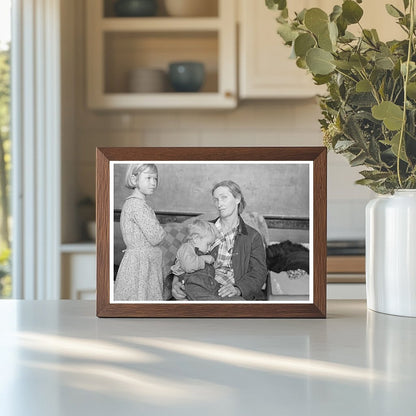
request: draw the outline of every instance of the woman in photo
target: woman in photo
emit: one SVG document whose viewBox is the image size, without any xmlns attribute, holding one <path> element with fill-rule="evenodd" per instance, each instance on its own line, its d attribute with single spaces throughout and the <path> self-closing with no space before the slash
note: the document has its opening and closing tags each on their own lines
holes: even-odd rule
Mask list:
<svg viewBox="0 0 416 416">
<path fill-rule="evenodd" d="M 216 184 L 212 190 L 213 201 L 218 211 L 219 216 L 214 222 L 220 236 L 212 248 L 211 255 L 216 258 L 215 267 L 215 279 L 220 285 L 218 295 L 224 299 L 240 296 L 245 300 L 265 300 L 262 289 L 267 277 L 267 272 L 265 250 L 261 237 L 258 231 L 244 223 L 240 215 L 244 209 L 246 204 L 240 186 L 233 181 L 227 180 Z M 185 287 L 175 275 L 172 284 L 172 294 L 175 299 L 183 301 L 186 297 Z"/>
<path fill-rule="evenodd" d="M 165 236 L 165 232 L 156 217 L 155 213 L 146 202 L 146 197 L 153 194 L 158 184 L 158 174 L 157 167 L 153 164 L 130 164 L 127 170 L 125 181 L 125 185 L 133 191 L 123 204 L 120 220 L 120 225 L 123 239 L 126 246 L 114 286 L 114 300 L 119 301 L 162 301 L 162 289 L 163 285 L 162 270 L 162 251 L 158 246 Z"/>
</svg>

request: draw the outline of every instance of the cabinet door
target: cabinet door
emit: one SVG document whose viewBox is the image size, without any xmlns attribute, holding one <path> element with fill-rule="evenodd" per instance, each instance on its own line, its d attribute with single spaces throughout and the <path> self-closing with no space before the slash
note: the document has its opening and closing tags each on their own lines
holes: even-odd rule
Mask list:
<svg viewBox="0 0 416 416">
<path fill-rule="evenodd" d="M 289 58 L 292 50 L 284 44 L 277 32 L 277 24 L 275 18 L 278 12 L 269 10 L 266 6 L 264 1 L 239 0 L 240 29 L 239 66 L 239 86 L 241 98 L 299 98 L 310 97 L 322 92 L 322 88 L 314 85 L 311 75 L 296 66 L 295 60 Z M 330 11 L 331 7 L 324 7 L 329 0 L 322 1 L 316 0 L 298 0 L 295 6 L 297 12 L 304 8 L 317 7 Z"/>
<path fill-rule="evenodd" d="M 66 253 L 61 256 L 62 276 L 62 299 L 83 300 L 91 300 L 95 299 L 96 285 L 96 257 L 95 253 Z"/>
<path fill-rule="evenodd" d="M 269 10 L 266 6 L 264 1 L 239 0 L 240 35 L 239 44 L 239 89 L 241 98 L 302 98 L 324 93 L 325 87 L 319 87 L 314 85 L 310 74 L 296 66 L 295 61 L 289 58 L 292 50 L 284 44 L 277 32 L 277 24 L 275 18 L 279 12 Z M 361 23 L 364 28 L 376 28 L 382 41 L 386 41 L 395 38 L 403 38 L 403 33 L 395 21 L 386 11 L 384 3 L 377 0 L 366 0 L 360 6 L 365 10 Z M 342 4 L 341 0 L 300 0 L 289 3 L 289 12 L 299 11 L 304 8 L 319 7 L 329 13 L 335 4 Z M 388 2 L 395 5 L 400 9 L 404 9 L 402 0 L 392 0 Z M 359 25 L 351 25 L 348 30 L 358 34 L 360 30 Z"/>
</svg>

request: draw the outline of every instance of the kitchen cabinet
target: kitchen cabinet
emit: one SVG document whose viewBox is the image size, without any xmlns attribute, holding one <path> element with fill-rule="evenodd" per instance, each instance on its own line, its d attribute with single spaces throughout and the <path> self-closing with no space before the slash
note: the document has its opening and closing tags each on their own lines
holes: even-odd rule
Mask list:
<svg viewBox="0 0 416 416">
<path fill-rule="evenodd" d="M 75 244 L 63 244 L 61 247 L 61 267 L 62 271 L 61 282 L 61 299 L 84 300 L 95 300 L 96 296 L 96 249 L 94 243 L 77 243 Z"/>
<path fill-rule="evenodd" d="M 278 99 L 305 98 L 325 93 L 325 87 L 314 85 L 311 75 L 296 66 L 295 60 L 289 58 L 292 50 L 283 44 L 283 41 L 277 33 L 277 25 L 275 18 L 279 12 L 268 10 L 263 1 L 239 0 L 239 94 L 241 99 Z M 364 15 L 361 22 L 363 27 L 377 29 L 381 40 L 385 41 L 395 38 L 403 38 L 403 33 L 392 17 L 388 15 L 384 6 L 377 0 L 367 0 L 360 5 L 364 10 Z M 334 4 L 343 4 L 340 0 L 336 2 L 332 0 L 299 0 L 289 4 L 289 12 L 299 11 L 305 8 L 319 7 L 329 13 L 332 9 Z M 399 9 L 403 8 L 402 0 L 394 0 L 389 3 L 396 5 Z M 360 29 L 358 25 L 352 25 L 347 29 L 357 34 Z"/>
<path fill-rule="evenodd" d="M 241 99 L 257 98 L 268 99 L 283 99 L 312 97 L 324 91 L 322 87 L 314 86 L 311 75 L 297 67 L 294 59 L 289 59 L 292 50 L 284 45 L 282 40 L 277 34 L 277 24 L 275 20 L 278 12 L 267 9 L 263 1 L 239 0 L 239 94 Z M 296 2 L 296 10 L 313 7 L 320 7 L 326 9 L 324 3 L 328 3 L 328 0 L 323 1 L 315 0 L 300 0 Z"/>
<path fill-rule="evenodd" d="M 218 3 L 217 16 L 197 17 L 171 17 L 163 14 L 152 17 L 115 17 L 108 2 L 104 0 L 87 0 L 86 5 L 87 18 L 86 22 L 87 38 L 87 100 L 89 109 L 117 109 L 198 108 L 233 108 L 237 105 L 236 30 L 236 5 L 234 0 L 206 0 Z M 198 61 L 204 64 L 206 73 L 205 82 L 200 92 L 180 93 L 167 89 L 163 92 L 145 93 L 128 92 L 127 79 L 130 71 L 141 68 L 168 70 L 169 63 L 179 61 Z"/>
</svg>

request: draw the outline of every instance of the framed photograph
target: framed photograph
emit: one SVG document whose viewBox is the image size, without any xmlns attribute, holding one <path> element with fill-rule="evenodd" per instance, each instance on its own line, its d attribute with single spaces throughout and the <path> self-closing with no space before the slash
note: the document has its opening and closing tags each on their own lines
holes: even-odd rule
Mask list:
<svg viewBox="0 0 416 416">
<path fill-rule="evenodd" d="M 96 200 L 97 204 L 97 317 L 137 317 L 324 318 L 326 314 L 326 215 L 327 209 L 326 186 L 326 147 L 159 148 L 97 148 Z"/>
</svg>

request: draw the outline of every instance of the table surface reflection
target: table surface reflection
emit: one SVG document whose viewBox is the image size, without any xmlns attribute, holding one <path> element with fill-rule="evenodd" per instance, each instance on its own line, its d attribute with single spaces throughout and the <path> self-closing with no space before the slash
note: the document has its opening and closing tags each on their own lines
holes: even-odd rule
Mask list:
<svg viewBox="0 0 416 416">
<path fill-rule="evenodd" d="M 232 415 L 273 413 L 283 415 L 416 415 L 416 319 L 379 314 L 368 310 L 364 301 L 329 301 L 327 320 L 285 319 L 101 319 L 95 318 L 95 303 L 88 301 L 0 301 L 0 415 L 140 415 L 162 414 L 175 415 Z"/>
</svg>

